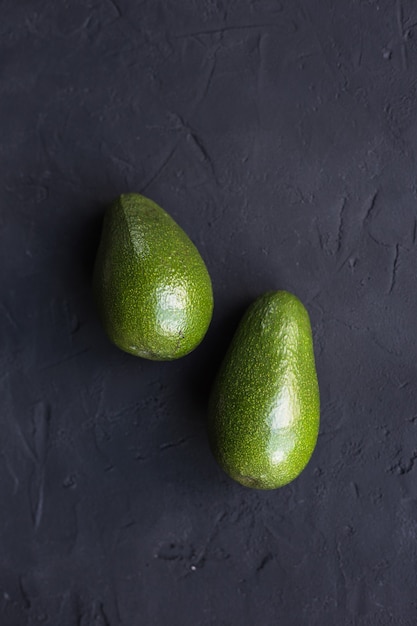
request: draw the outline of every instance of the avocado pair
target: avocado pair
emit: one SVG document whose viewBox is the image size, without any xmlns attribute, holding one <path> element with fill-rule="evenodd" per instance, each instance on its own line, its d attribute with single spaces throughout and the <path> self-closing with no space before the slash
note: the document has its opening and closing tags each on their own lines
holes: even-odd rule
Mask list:
<svg viewBox="0 0 417 626">
<path fill-rule="evenodd" d="M 307 311 L 295 296 L 285 291 L 276 291 L 263 294 L 249 308 L 241 322 L 225 357 L 211 394 L 209 410 L 209 435 L 212 451 L 220 466 L 236 481 L 248 487 L 260 489 L 273 489 L 287 484 L 299 475 L 310 459 L 317 440 L 319 424 L 319 392 L 314 358 L 311 328 Z M 151 360 L 174 360 L 187 354 L 198 346 L 206 334 L 213 313 L 213 295 L 210 277 L 199 252 L 185 233 L 165 211 L 152 201 L 138 194 L 123 194 L 106 212 L 94 272 L 94 292 L 104 328 L 111 341 L 122 350 Z"/>
</svg>

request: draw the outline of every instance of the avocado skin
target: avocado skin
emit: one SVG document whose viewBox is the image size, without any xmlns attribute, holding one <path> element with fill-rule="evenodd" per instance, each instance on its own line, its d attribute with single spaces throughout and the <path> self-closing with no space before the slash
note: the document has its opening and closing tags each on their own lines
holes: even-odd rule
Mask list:
<svg viewBox="0 0 417 626">
<path fill-rule="evenodd" d="M 258 489 L 273 489 L 286 485 L 297 477 L 306 466 L 315 448 L 319 427 L 319 391 L 314 359 L 312 335 L 308 313 L 297 297 L 285 291 L 267 292 L 257 299 L 246 312 L 237 330 L 222 364 L 210 397 L 208 429 L 211 448 L 218 463 L 230 477 L 245 486 Z"/>
<path fill-rule="evenodd" d="M 122 194 L 106 212 L 104 219 L 101 238 L 96 258 L 93 279 L 94 294 L 105 331 L 112 342 L 121 349 L 134 355 L 153 360 L 173 360 L 188 354 L 201 342 L 211 321 L 213 309 L 213 297 L 211 281 L 206 267 L 197 249 L 179 225 L 158 205 L 141 194 Z"/>
</svg>

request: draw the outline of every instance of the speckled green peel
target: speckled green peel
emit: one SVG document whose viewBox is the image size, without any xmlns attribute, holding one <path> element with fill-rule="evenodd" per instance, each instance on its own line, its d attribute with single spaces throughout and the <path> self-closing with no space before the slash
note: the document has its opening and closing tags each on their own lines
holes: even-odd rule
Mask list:
<svg viewBox="0 0 417 626">
<path fill-rule="evenodd" d="M 109 208 L 105 215 L 101 239 L 96 259 L 93 282 L 96 301 L 105 330 L 111 341 L 126 352 L 152 360 L 173 360 L 188 354 L 200 343 L 206 333 L 212 317 L 213 305 L 212 285 L 207 269 L 197 249 L 179 225 L 159 206 L 144 196 L 132 193 L 123 195 Z"/>
<path fill-rule="evenodd" d="M 319 426 L 319 391 L 314 359 L 312 335 L 308 313 L 300 301 L 293 295 L 283 290 L 264 294 L 250 306 L 240 324 L 225 357 L 211 394 L 209 410 L 209 438 L 214 455 L 221 467 L 235 480 L 245 486 L 260 489 L 273 489 L 283 486 L 296 478 L 306 466 L 315 448 Z"/>
</svg>

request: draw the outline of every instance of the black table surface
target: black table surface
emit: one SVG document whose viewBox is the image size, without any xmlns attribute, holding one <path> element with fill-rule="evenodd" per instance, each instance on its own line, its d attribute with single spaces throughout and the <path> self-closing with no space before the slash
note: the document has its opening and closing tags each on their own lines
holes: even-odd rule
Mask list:
<svg viewBox="0 0 417 626">
<path fill-rule="evenodd" d="M 0 198 L 0 393 L 2 432 L 0 448 L 0 626 L 274 626 L 415 625 L 417 621 L 417 369 L 417 173 L 416 164 L 417 4 L 411 0 L 189 0 L 2 0 L 0 8 Z M 257 491 L 238 486 L 217 467 L 208 447 L 205 420 L 210 385 L 244 309 L 257 296 L 268 289 L 286 289 L 298 295 L 311 315 L 322 403 L 320 437 L 310 464 L 298 479 L 278 491 Z M 173 363 L 156 363 L 128 356 L 111 345 L 101 327 L 91 294 L 91 272 L 105 208 L 120 192 L 143 192 L 164 207 L 195 241 L 212 275 L 215 300 L 214 318 L 204 343 L 192 354 Z"/>
</svg>

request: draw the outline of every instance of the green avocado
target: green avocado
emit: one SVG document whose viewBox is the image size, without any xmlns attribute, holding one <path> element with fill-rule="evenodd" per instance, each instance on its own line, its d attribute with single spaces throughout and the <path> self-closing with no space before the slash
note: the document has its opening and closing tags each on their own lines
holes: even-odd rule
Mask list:
<svg viewBox="0 0 417 626">
<path fill-rule="evenodd" d="M 308 313 L 298 298 L 285 291 L 266 292 L 249 307 L 238 328 L 223 362 L 212 391 L 209 408 L 209 435 L 212 451 L 219 464 L 231 478 L 248 487 L 259 489 L 273 489 L 286 485 L 300 474 L 307 464 L 315 448 L 319 427 L 319 391 L 314 359 L 312 335 Z"/>
<path fill-rule="evenodd" d="M 212 317 L 213 307 L 213 297 L 211 281 L 206 267 L 197 249 L 179 225 L 157 204 L 142 195 L 132 193 L 121 195 L 105 214 L 101 238 L 96 258 L 93 280 L 96 301 L 105 331 L 112 342 L 121 349 L 131 354 L 153 360 L 172 360 L 184 356 L 196 348 L 205 335 Z"/>
</svg>

